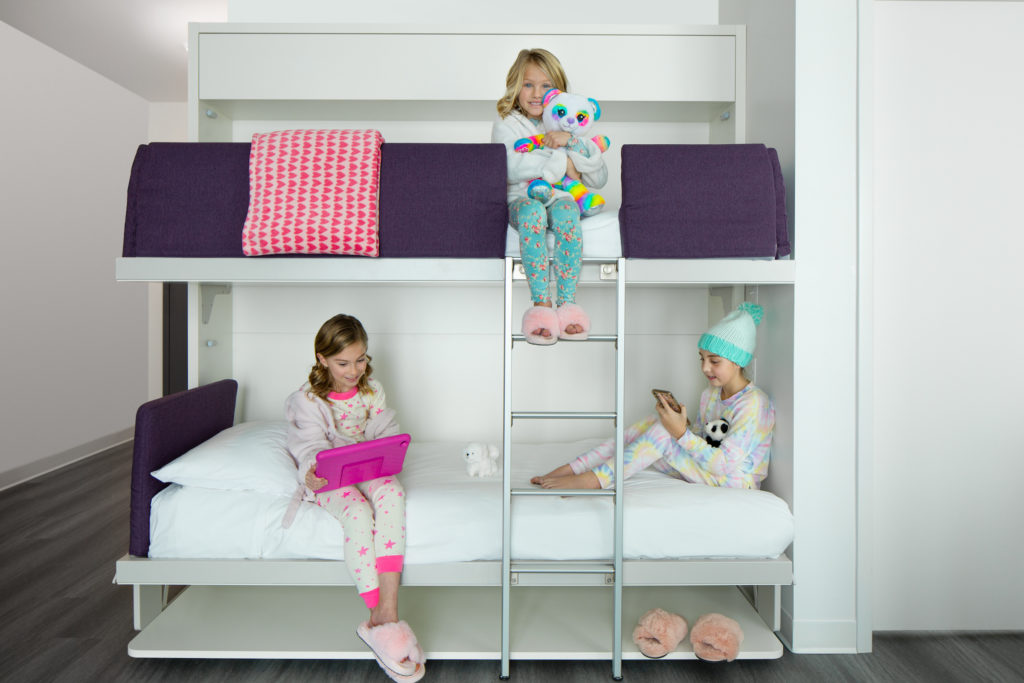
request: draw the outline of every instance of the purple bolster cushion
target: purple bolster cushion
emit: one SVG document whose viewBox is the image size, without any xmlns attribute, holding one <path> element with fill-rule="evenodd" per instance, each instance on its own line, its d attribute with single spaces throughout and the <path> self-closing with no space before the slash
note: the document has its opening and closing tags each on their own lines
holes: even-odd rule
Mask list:
<svg viewBox="0 0 1024 683">
<path fill-rule="evenodd" d="M 422 257 L 503 258 L 507 226 L 506 150 L 501 144 L 386 143 L 382 146 L 379 215 L 380 257 Z M 126 218 L 122 255 L 128 257 L 243 257 L 241 235 L 249 203 L 249 143 L 150 143 L 139 147 L 131 171 L 127 194 Z M 366 258 L 325 255 L 326 258 Z"/>
<path fill-rule="evenodd" d="M 129 554 L 139 557 L 148 557 L 150 537 L 150 504 L 152 497 L 169 485 L 152 477 L 151 473 L 233 424 L 238 382 L 227 379 L 150 401 L 140 406 L 136 414 L 131 481 Z"/>
<path fill-rule="evenodd" d="M 706 145 L 627 145 L 622 146 L 622 204 L 619 214 L 623 254 L 626 258 L 775 258 L 789 253 L 784 187 L 776 153 L 760 144 Z"/>
</svg>

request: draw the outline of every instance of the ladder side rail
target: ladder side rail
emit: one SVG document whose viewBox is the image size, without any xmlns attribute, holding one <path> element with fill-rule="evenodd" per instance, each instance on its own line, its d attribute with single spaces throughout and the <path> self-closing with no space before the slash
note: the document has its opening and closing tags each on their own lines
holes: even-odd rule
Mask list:
<svg viewBox="0 0 1024 683">
<path fill-rule="evenodd" d="M 506 257 L 504 279 L 504 322 L 502 339 L 503 347 L 503 446 L 502 456 L 503 465 L 502 562 L 501 627 L 501 653 L 500 678 L 507 680 L 510 676 L 510 600 L 511 578 L 511 433 L 512 413 L 511 408 L 512 334 L 512 282 L 514 261 L 513 257 Z"/>
<path fill-rule="evenodd" d="M 625 284 L 626 280 L 625 259 L 620 257 L 617 261 L 618 273 L 616 284 L 617 297 L 616 316 L 616 332 L 617 336 L 616 351 L 615 441 L 616 469 L 614 507 L 614 547 L 613 628 L 613 648 L 612 673 L 615 680 L 622 680 L 622 622 L 624 530 L 624 402 L 625 386 Z"/>
</svg>

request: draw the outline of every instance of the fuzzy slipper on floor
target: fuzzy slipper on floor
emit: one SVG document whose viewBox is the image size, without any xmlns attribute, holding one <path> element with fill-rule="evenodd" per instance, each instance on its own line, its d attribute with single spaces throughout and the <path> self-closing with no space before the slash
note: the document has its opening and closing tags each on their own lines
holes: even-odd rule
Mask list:
<svg viewBox="0 0 1024 683">
<path fill-rule="evenodd" d="M 559 338 L 565 340 L 583 340 L 587 339 L 591 323 L 589 317 L 580 305 L 573 303 L 564 303 L 556 309 L 557 313 L 559 334 Z M 572 333 L 566 333 L 566 327 L 574 324 L 582 327 L 582 332 Z"/>
<path fill-rule="evenodd" d="M 632 634 L 633 641 L 639 648 L 641 653 L 647 657 L 655 659 L 663 657 L 675 649 L 687 634 L 687 624 L 684 618 L 679 615 L 667 612 L 656 607 L 644 614 L 640 619 Z"/>
<path fill-rule="evenodd" d="M 692 627 L 690 638 L 695 655 L 702 660 L 715 662 L 722 661 L 733 661 L 737 656 L 744 637 L 741 627 L 735 620 L 716 613 L 710 613 L 699 617 Z"/>
<path fill-rule="evenodd" d="M 559 330 L 559 317 L 553 308 L 535 305 L 525 311 L 522 322 L 522 332 L 527 342 L 531 344 L 542 345 L 550 345 L 558 342 Z M 548 332 L 548 337 L 541 334 L 534 334 L 533 330 L 543 330 Z"/>
<path fill-rule="evenodd" d="M 372 650 L 379 665 L 393 681 L 412 683 L 421 679 L 425 673 L 425 656 L 413 632 L 405 621 L 370 627 L 369 622 L 364 622 L 357 627 L 357 635 Z"/>
</svg>

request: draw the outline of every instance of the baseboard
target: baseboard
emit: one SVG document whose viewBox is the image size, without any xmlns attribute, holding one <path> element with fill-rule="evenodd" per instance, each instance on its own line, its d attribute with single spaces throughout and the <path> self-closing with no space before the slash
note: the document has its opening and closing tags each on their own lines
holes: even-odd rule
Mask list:
<svg viewBox="0 0 1024 683">
<path fill-rule="evenodd" d="M 0 491 L 28 481 L 44 474 L 60 468 L 77 461 L 103 452 L 131 441 L 134 435 L 134 426 L 125 429 L 88 442 L 67 450 L 15 468 L 4 472 L 0 472 Z"/>
</svg>

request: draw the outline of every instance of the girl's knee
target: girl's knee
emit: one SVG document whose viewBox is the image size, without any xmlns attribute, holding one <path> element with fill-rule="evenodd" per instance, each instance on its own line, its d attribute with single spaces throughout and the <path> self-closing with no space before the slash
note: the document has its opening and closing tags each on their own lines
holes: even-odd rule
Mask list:
<svg viewBox="0 0 1024 683">
<path fill-rule="evenodd" d="M 542 228 L 546 227 L 546 213 L 543 204 L 537 200 L 526 198 L 521 198 L 512 202 L 510 209 L 510 216 L 515 227 L 520 229 L 527 228 L 535 229 L 538 227 Z"/>
<path fill-rule="evenodd" d="M 579 208 L 574 201 L 564 198 L 560 198 L 553 203 L 549 209 L 551 216 L 553 222 L 567 222 L 578 223 L 581 215 Z"/>
<path fill-rule="evenodd" d="M 373 509 L 368 502 L 364 500 L 360 502 L 354 502 L 343 507 L 340 513 L 339 518 L 345 528 L 363 528 L 368 529 L 372 528 L 374 514 Z"/>
</svg>

